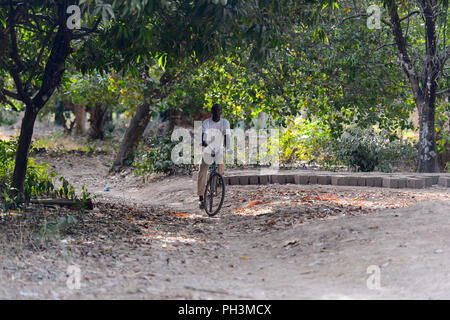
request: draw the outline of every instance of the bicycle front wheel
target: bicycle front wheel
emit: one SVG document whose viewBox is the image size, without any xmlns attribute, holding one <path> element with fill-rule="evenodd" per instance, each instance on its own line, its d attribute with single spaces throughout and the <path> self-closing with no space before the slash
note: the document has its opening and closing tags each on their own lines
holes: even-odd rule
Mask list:
<svg viewBox="0 0 450 320">
<path fill-rule="evenodd" d="M 225 195 L 225 182 L 223 176 L 218 173 L 214 173 L 208 180 L 205 191 L 204 196 L 204 203 L 206 212 L 209 216 L 213 216 L 217 214 L 220 210 L 223 204 Z"/>
</svg>

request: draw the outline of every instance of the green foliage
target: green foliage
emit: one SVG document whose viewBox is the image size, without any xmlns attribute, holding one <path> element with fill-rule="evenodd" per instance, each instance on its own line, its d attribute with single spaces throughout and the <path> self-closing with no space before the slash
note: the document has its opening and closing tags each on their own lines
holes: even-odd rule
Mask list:
<svg viewBox="0 0 450 320">
<path fill-rule="evenodd" d="M 143 176 L 148 173 L 170 173 L 172 164 L 171 157 L 171 152 L 176 143 L 171 141 L 170 137 L 166 137 L 162 138 L 158 137 L 159 138 L 152 138 L 150 142 L 146 148 L 144 148 L 144 152 L 137 156 L 134 163 L 135 173 L 139 176 Z"/>
<path fill-rule="evenodd" d="M 450 148 L 450 104 L 444 102 L 444 103 L 436 106 L 436 124 L 437 142 L 436 140 L 437 145 L 437 149 L 440 154 L 446 151 L 446 148 Z"/>
<path fill-rule="evenodd" d="M 355 127 L 350 127 L 332 144 L 331 148 L 337 160 L 341 162 L 352 170 L 365 172 L 377 170 L 388 172 L 392 170 L 395 166 L 403 165 L 413 169 L 416 167 L 417 155 L 417 149 L 412 145 L 396 141 L 390 141 L 385 135 L 378 133 L 371 129 L 362 129 Z"/>
<path fill-rule="evenodd" d="M 48 164 L 36 164 L 35 159 L 29 158 L 27 173 L 25 182 L 24 193 L 24 199 L 26 204 L 34 197 L 52 193 L 55 188 L 52 180 L 56 177 L 56 173 L 54 171 L 50 171 Z"/>
<path fill-rule="evenodd" d="M 328 169 L 334 169 L 339 165 L 344 165 L 352 170 L 365 172 L 377 170 L 387 172 L 394 170 L 414 170 L 417 165 L 417 149 L 410 143 L 401 141 L 394 135 L 390 134 L 386 131 L 377 132 L 372 129 L 362 129 L 355 125 L 351 126 L 340 136 L 336 138 L 331 133 L 329 125 L 325 122 L 318 119 L 312 121 L 298 117 L 294 119 L 280 137 L 281 164 L 294 164 L 299 161 L 305 161 L 310 164 L 315 164 Z"/>
<path fill-rule="evenodd" d="M 151 139 L 150 142 L 143 146 L 143 151 L 139 152 L 135 158 L 133 165 L 135 169 L 135 175 L 143 177 L 144 181 L 147 174 L 152 173 L 157 173 L 172 174 L 176 173 L 178 169 L 186 170 L 190 170 L 191 165 L 175 165 L 171 159 L 171 153 L 173 149 L 179 142 L 177 141 L 171 141 L 171 136 L 165 136 L 161 137 L 156 137 Z"/>
<path fill-rule="evenodd" d="M 392 130 L 410 128 L 412 124 L 407 120 L 415 105 L 409 90 L 405 90 L 406 83 L 397 64 L 395 47 L 383 45 L 391 41 L 390 36 L 379 31 L 367 29 L 367 17 L 356 18 L 359 5 L 363 12 L 369 4 L 362 2 L 341 1 L 339 10 L 324 11 L 318 26 L 327 34 L 328 41 L 315 41 L 312 28 L 298 28 L 297 33 L 298 37 L 290 40 L 284 52 L 278 53 L 277 58 L 282 63 L 282 68 L 272 68 L 273 71 L 268 74 L 268 83 L 277 86 L 277 78 L 282 78 L 280 91 L 294 87 L 295 91 L 286 95 L 288 99 L 288 111 L 299 107 L 308 116 L 319 118 L 328 123 L 334 136 L 340 136 L 344 128 L 354 123 L 363 128 L 376 124 L 381 128 Z"/>
<path fill-rule="evenodd" d="M 416 171 L 417 167 L 418 157 L 418 151 L 417 147 L 409 143 L 407 143 L 400 141 L 396 140 L 388 143 L 382 148 L 380 156 L 381 160 L 377 167 L 378 167 L 378 170 L 385 172 L 390 172 L 394 170 L 403 171 Z"/>
<path fill-rule="evenodd" d="M 450 173 L 450 161 L 446 162 L 444 170 L 448 173 Z"/>
<path fill-rule="evenodd" d="M 112 1 L 112 8 L 116 14 L 116 18 L 109 28 L 100 29 L 100 39 L 90 39 L 77 51 L 78 65 L 83 70 L 90 70 L 108 65 L 118 69 L 126 64 L 132 69 L 138 64 L 150 59 L 157 59 L 168 69 L 177 65 L 179 61 L 194 54 L 203 62 L 224 52 L 246 47 L 250 47 L 253 58 L 265 57 L 282 42 L 283 34 L 290 32 L 290 26 L 297 23 L 312 24 L 317 17 L 321 7 L 316 3 L 333 2 L 329 0 L 324 1 L 288 0 L 258 1 L 243 1 L 239 0 L 219 1 L 204 0 L 188 1 L 132 0 L 134 1 Z"/>
<path fill-rule="evenodd" d="M 106 73 L 104 74 L 96 73 L 90 74 L 73 74 L 69 77 L 65 79 L 63 89 L 62 96 L 67 100 L 79 105 L 83 105 L 88 107 L 92 107 L 98 104 L 108 106 L 111 111 L 117 111 L 122 112 L 128 109 L 135 109 L 140 101 L 142 101 L 144 88 L 143 81 L 131 75 L 124 76 L 114 73 Z"/>
<path fill-rule="evenodd" d="M 80 198 L 83 207 L 85 207 L 87 202 L 91 199 L 96 197 L 97 196 L 93 195 L 89 192 L 88 191 L 86 185 L 83 185 L 82 187 L 81 198 L 81 200 Z"/>
<path fill-rule="evenodd" d="M 365 134 L 368 132 L 355 128 L 351 128 L 346 132 L 337 140 L 337 144 L 335 146 L 335 156 L 347 166 L 357 171 L 361 171 L 365 172 L 369 171 L 373 171 L 380 161 L 379 156 L 378 142 L 376 136 Z"/>
<path fill-rule="evenodd" d="M 37 164 L 33 158 L 29 158 L 24 187 L 22 202 L 29 203 L 31 199 L 44 196 L 59 196 L 71 200 L 78 201 L 74 188 L 66 179 L 60 176 L 59 180 L 62 184 L 60 188 L 56 188 L 54 181 L 56 177 L 56 172 L 49 170 L 48 164 Z M 0 197 L 2 201 L 2 209 L 5 211 L 15 210 L 19 209 L 18 203 L 17 199 L 11 197 L 9 188 L 12 175 L 14 169 L 15 155 L 17 148 L 17 139 L 12 138 L 9 140 L 0 140 Z M 82 193 L 82 199 L 83 203 L 87 200 L 87 196 L 90 195 L 84 187 Z"/>
<path fill-rule="evenodd" d="M 57 195 L 63 198 L 70 199 L 74 199 L 76 198 L 75 191 L 74 187 L 63 177 L 60 177 L 59 180 L 62 184 L 62 185 L 56 192 Z"/>
<path fill-rule="evenodd" d="M 304 26 L 295 30 L 295 36 L 283 35 L 279 47 L 263 65 L 252 62 L 250 48 L 241 48 L 235 53 L 219 55 L 202 64 L 195 57 L 180 66 L 182 77 L 171 86 L 169 95 L 161 103 L 163 107 L 172 110 L 179 110 L 189 119 L 209 110 L 214 103 L 220 103 L 224 108 L 224 116 L 233 124 L 240 120 L 249 123 L 262 111 L 270 115 L 277 125 L 283 124 L 287 117 L 302 114 L 327 123 L 330 129 L 330 133 L 337 137 L 342 133 L 343 128 L 353 123 L 365 127 L 376 124 L 381 128 L 392 130 L 412 128 L 408 117 L 415 106 L 410 91 L 405 89 L 406 84 L 396 63 L 395 48 L 389 47 L 384 50 L 374 50 L 391 39 L 385 35 L 381 36 L 367 28 L 364 19 L 346 21 L 345 30 L 334 27 L 339 21 L 353 14 L 343 5 L 343 12 L 324 12 L 316 27 Z M 326 41 L 317 41 L 316 37 L 325 32 Z"/>
<path fill-rule="evenodd" d="M 24 187 L 23 199 L 25 203 L 28 203 L 32 197 L 34 197 L 50 193 L 54 190 L 53 178 L 57 175 L 52 171 L 50 171 L 47 164 L 37 164 L 34 159 L 29 158 L 28 165 Z M 15 199 L 11 199 L 9 195 L 9 189 L 10 181 L 14 168 L 15 153 L 17 148 L 17 140 L 13 138 L 9 140 L 0 140 L 0 193 L 4 203 L 4 209 L 7 210 L 16 209 Z"/>
<path fill-rule="evenodd" d="M 325 163 L 329 156 L 328 153 L 328 147 L 331 139 L 330 130 L 328 126 L 319 120 L 309 121 L 303 118 L 298 117 L 293 120 L 282 134 L 280 138 L 281 162 L 284 163 L 294 163 L 299 160 L 303 161 L 319 163 Z"/>
<path fill-rule="evenodd" d="M 132 114 L 146 92 L 151 91 L 152 109 L 179 111 L 187 122 L 204 113 L 216 102 L 224 106 L 224 116 L 234 125 L 242 119 L 249 123 L 263 110 L 279 123 L 288 122 L 288 127 L 282 138 L 282 162 L 287 163 L 302 161 L 322 163 L 335 159 L 356 170 L 391 170 L 402 157 L 408 162 L 415 149 L 411 146 L 394 142 L 387 142 L 386 138 L 370 131 L 351 132 L 341 137 L 344 129 L 353 123 L 362 128 L 378 127 L 391 133 L 411 127 L 410 114 L 415 105 L 408 84 L 398 65 L 396 48 L 392 44 L 391 29 L 383 24 L 380 30 L 368 30 L 366 11 L 369 1 L 340 1 L 338 5 L 329 1 L 248 1 L 230 0 L 225 3 L 207 0 L 185 1 L 134 0 L 130 1 L 79 1 L 83 11 L 83 26 L 86 31 L 101 17 L 99 31 L 71 42 L 74 51 L 68 59 L 68 66 L 87 73 L 66 74 L 62 94 L 65 99 L 88 106 L 99 104 Z M 24 62 L 20 76 L 30 94 L 42 85 L 46 57 L 50 55 L 57 13 L 49 1 L 31 2 L 29 10 L 42 19 L 42 25 L 20 23 L 17 27 L 19 54 Z M 169 155 L 174 144 L 165 138 L 153 141 L 134 163 L 139 176 L 151 172 L 172 173 L 174 168 Z M 408 26 L 406 40 L 412 47 L 413 59 L 424 56 L 424 28 L 419 15 L 413 14 L 401 23 Z M 448 104 L 437 106 L 436 119 L 438 152 L 443 152 L 449 145 Z M 15 92 L 11 78 L 0 75 L 0 87 Z M 399 14 L 404 17 L 416 7 L 412 2 L 401 3 Z M 3 72 L 8 73 L 16 67 L 14 59 L 5 55 Z M 3 3 L 0 28 L 5 28 L 10 9 Z M 269 60 L 253 64 L 254 56 L 269 56 Z M 298 118 L 292 124 L 285 120 L 300 114 L 306 115 L 307 120 Z M 46 187 L 38 185 L 30 187 L 29 194 Z M 168 82 L 160 81 L 162 72 L 167 70 Z M 437 31 L 440 36 L 449 30 L 441 27 Z M 130 75 L 124 76 L 116 72 L 126 69 Z M 440 92 L 445 83 L 439 80 Z M 443 23 L 444 14 L 436 18 Z M 424 73 L 419 62 L 417 71 Z M 115 129 L 109 124 L 107 130 Z M 94 149 L 88 145 L 87 152 Z M 331 144 L 335 149 L 326 149 Z"/>
<path fill-rule="evenodd" d="M 228 56 L 219 56 L 199 66 L 198 61 L 194 58 L 183 63 L 183 74 L 177 75 L 177 81 L 172 84 L 168 96 L 162 101 L 161 105 L 162 109 L 179 110 L 189 120 L 209 111 L 213 104 L 218 103 L 223 106 L 224 117 L 228 119 L 233 126 L 239 120 L 244 120 L 248 123 L 257 116 L 260 111 L 266 109 L 270 112 L 264 98 L 267 93 L 262 90 L 261 85 L 262 81 L 258 79 L 257 75 L 242 65 L 242 60 L 237 56 L 232 55 Z M 241 54 L 245 55 L 244 50 Z"/>
</svg>

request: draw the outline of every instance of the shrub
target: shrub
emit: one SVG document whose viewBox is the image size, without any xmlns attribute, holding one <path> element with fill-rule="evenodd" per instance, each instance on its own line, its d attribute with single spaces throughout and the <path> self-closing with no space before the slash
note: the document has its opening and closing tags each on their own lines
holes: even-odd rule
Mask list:
<svg viewBox="0 0 450 320">
<path fill-rule="evenodd" d="M 62 184 L 61 188 L 56 188 L 54 184 L 54 180 L 56 176 L 56 172 L 49 170 L 48 164 L 37 164 L 33 158 L 29 158 L 24 186 L 23 203 L 29 203 L 32 198 L 43 196 L 61 196 L 73 200 L 77 200 L 73 186 L 62 177 L 59 178 Z M 17 200 L 10 198 L 9 193 L 10 180 L 14 171 L 15 156 L 18 142 L 16 138 L 12 138 L 9 140 L 0 140 L 0 197 L 3 203 L 3 210 L 7 211 L 18 208 Z"/>
<path fill-rule="evenodd" d="M 331 137 L 329 129 L 325 124 L 318 120 L 311 121 L 298 117 L 292 122 L 285 131 L 280 138 L 281 163 L 293 163 L 297 161 L 303 161 L 319 163 L 323 163 L 327 161 L 328 156 L 328 147 Z"/>
<path fill-rule="evenodd" d="M 380 161 L 379 157 L 378 142 L 375 135 L 369 134 L 358 128 L 350 128 L 339 138 L 333 146 L 334 148 L 334 154 L 338 160 L 348 167 L 357 171 L 361 171 L 365 172 L 369 171 L 373 171 Z"/>
<path fill-rule="evenodd" d="M 44 194 L 53 190 L 54 186 L 52 181 L 55 176 L 55 173 L 48 170 L 48 165 L 44 164 L 38 164 L 31 158 L 29 158 L 28 166 L 26 176 L 24 187 L 24 201 L 27 202 L 34 196 Z M 14 169 L 14 163 L 17 146 L 17 140 L 13 139 L 8 141 L 0 140 L 0 186 L 1 184 L 0 191 L 6 204 L 11 200 L 8 195 L 9 191 L 10 180 Z"/>
<path fill-rule="evenodd" d="M 174 174 L 179 171 L 191 171 L 191 165 L 175 165 L 171 159 L 171 155 L 172 149 L 180 142 L 176 141 L 171 141 L 171 135 L 166 136 L 156 137 L 149 139 L 145 146 L 142 147 L 143 151 L 137 153 L 133 165 L 134 166 L 136 175 L 145 177 L 148 173 L 155 173 Z"/>
<path fill-rule="evenodd" d="M 372 129 L 363 129 L 355 127 L 350 127 L 331 145 L 331 149 L 336 159 L 353 170 L 367 172 L 377 169 L 381 171 L 388 172 L 396 168 L 402 167 L 402 169 L 408 168 L 412 170 L 415 170 L 418 155 L 417 148 L 410 144 L 397 140 L 392 141 L 383 133 L 377 133 Z"/>
</svg>

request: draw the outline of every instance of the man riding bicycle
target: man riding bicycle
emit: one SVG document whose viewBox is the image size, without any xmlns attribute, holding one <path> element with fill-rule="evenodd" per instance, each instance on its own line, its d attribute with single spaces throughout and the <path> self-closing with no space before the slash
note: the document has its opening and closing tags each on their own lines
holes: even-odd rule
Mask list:
<svg viewBox="0 0 450 320">
<path fill-rule="evenodd" d="M 204 195 L 207 178 L 208 169 L 212 163 L 209 156 L 211 153 L 220 157 L 217 158 L 218 170 L 220 174 L 224 174 L 225 164 L 223 153 L 224 148 L 221 145 L 221 141 L 224 141 L 226 150 L 229 146 L 231 132 L 230 128 L 230 124 L 228 120 L 221 118 L 222 112 L 222 107 L 218 104 L 214 104 L 211 110 L 212 116 L 202 122 L 202 146 L 207 148 L 203 154 L 203 155 L 198 176 L 198 192 L 200 209 L 204 209 Z"/>
</svg>

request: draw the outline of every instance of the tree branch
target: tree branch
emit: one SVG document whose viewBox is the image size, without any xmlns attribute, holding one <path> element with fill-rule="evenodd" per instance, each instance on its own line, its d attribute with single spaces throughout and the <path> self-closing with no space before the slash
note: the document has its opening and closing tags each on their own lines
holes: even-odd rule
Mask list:
<svg viewBox="0 0 450 320">
<path fill-rule="evenodd" d="M 19 111 L 20 111 L 10 100 L 6 98 L 4 90 L 0 90 L 0 102 L 2 102 L 6 103 L 11 106 L 14 110 Z"/>
<path fill-rule="evenodd" d="M 101 20 L 101 16 L 99 16 L 95 24 L 92 28 L 81 28 L 86 31 L 80 34 L 73 34 L 72 39 L 76 40 L 84 37 L 92 33 L 97 32 L 97 29 L 99 25 Z"/>
<path fill-rule="evenodd" d="M 416 11 L 411 12 L 405 16 L 401 18 L 400 17 L 400 22 L 403 22 L 401 21 L 408 19 L 408 21 L 410 17 L 415 14 L 420 14 L 420 11 L 416 10 Z"/>
<path fill-rule="evenodd" d="M 11 8 L 9 19 L 9 30 L 11 42 L 11 57 L 16 65 L 15 67 L 10 67 L 10 73 L 15 83 L 20 100 L 27 104 L 31 101 L 29 96 L 28 96 L 26 91 L 24 90 L 22 80 L 20 74 L 23 69 L 24 71 L 24 66 L 19 56 L 18 51 L 17 41 L 15 27 L 15 13 L 11 4 Z"/>
<path fill-rule="evenodd" d="M 53 35 L 54 27 L 53 27 L 44 40 L 42 44 L 41 49 L 37 58 L 34 65 L 32 72 L 25 85 L 25 88 L 28 88 L 39 66 L 39 64 L 42 58 L 43 54 L 45 50 L 44 50 L 50 40 L 51 36 Z"/>
<path fill-rule="evenodd" d="M 423 95 L 419 80 L 418 74 L 414 64 L 413 64 L 409 55 L 407 51 L 406 43 L 401 26 L 400 19 L 398 15 L 397 6 L 394 1 L 387 1 L 388 12 L 390 17 L 391 23 L 391 27 L 397 47 L 401 64 L 403 69 L 407 76 L 411 86 L 415 100 L 421 99 Z"/>
<path fill-rule="evenodd" d="M 17 100 L 21 100 L 21 99 L 19 95 L 20 94 L 15 93 L 5 89 L 0 89 L 0 90 L 3 94 L 4 95 Z"/>
<path fill-rule="evenodd" d="M 56 87 L 60 84 L 62 76 L 65 70 L 65 62 L 67 58 L 72 51 L 72 49 L 70 45 L 73 34 L 67 27 L 66 23 L 65 14 L 67 8 L 66 4 L 57 2 L 58 18 L 58 30 L 51 46 L 51 52 L 47 60 L 42 80 L 42 86 L 32 100 L 33 107 L 35 108 L 34 112 L 38 112 L 45 104 L 53 93 Z"/>
<path fill-rule="evenodd" d="M 441 95 L 450 93 L 450 89 L 445 89 L 447 90 L 443 90 L 436 92 L 436 95 Z"/>
</svg>

